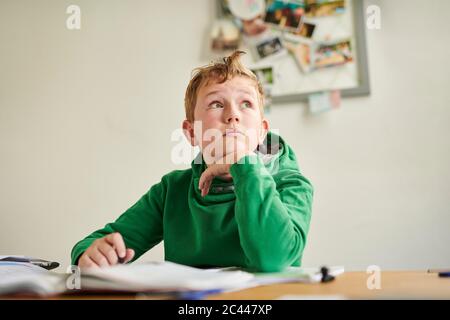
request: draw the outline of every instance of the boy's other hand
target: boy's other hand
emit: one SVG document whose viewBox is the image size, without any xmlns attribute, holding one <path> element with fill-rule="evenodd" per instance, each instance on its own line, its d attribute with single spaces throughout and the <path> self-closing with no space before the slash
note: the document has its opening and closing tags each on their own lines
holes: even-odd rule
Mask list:
<svg viewBox="0 0 450 320">
<path fill-rule="evenodd" d="M 120 233 L 116 232 L 117 233 L 112 233 L 102 238 L 95 240 L 91 245 L 82 255 L 79 260 L 78 265 L 81 268 L 104 267 L 115 265 L 119 263 L 119 259 L 126 263 L 133 259 L 135 253 L 133 249 L 127 249 Z"/>
</svg>

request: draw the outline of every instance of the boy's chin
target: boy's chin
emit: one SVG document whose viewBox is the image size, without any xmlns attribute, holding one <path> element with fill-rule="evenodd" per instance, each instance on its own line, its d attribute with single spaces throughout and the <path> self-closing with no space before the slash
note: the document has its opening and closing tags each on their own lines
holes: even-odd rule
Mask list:
<svg viewBox="0 0 450 320">
<path fill-rule="evenodd" d="M 241 141 L 236 141 L 233 143 L 225 143 L 221 147 L 216 149 L 212 148 L 206 148 L 202 151 L 205 162 L 209 165 L 214 163 L 225 164 L 232 164 L 238 161 L 236 158 L 240 157 L 244 154 L 249 154 L 253 153 L 256 149 L 257 145 L 253 146 L 253 142 L 250 146 Z"/>
</svg>

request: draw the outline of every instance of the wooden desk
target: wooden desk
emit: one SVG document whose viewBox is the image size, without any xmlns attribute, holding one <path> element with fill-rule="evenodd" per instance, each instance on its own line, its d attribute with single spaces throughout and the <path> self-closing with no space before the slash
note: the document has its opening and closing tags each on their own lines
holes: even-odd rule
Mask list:
<svg viewBox="0 0 450 320">
<path fill-rule="evenodd" d="M 339 276 L 333 281 L 328 283 L 306 284 L 291 283 L 257 287 L 240 291 L 209 296 L 208 299 L 215 300 L 266 300 L 277 299 L 282 296 L 288 295 L 303 296 L 307 298 L 311 296 L 322 298 L 341 296 L 342 298 L 355 299 L 450 299 L 450 278 L 439 278 L 437 274 L 429 274 L 424 271 L 404 272 L 387 271 L 381 273 L 381 290 L 369 290 L 366 285 L 369 275 L 364 272 L 348 272 Z M 52 297 L 47 299 L 65 300 L 68 299 L 105 299 L 109 300 L 118 299 L 160 299 L 169 298 L 166 296 L 149 296 L 144 294 L 116 295 L 81 295 L 74 294 Z M 0 296 L 0 299 L 17 299 L 17 297 L 5 297 Z"/>
<path fill-rule="evenodd" d="M 450 299 L 450 278 L 439 278 L 437 274 L 431 274 L 419 271 L 409 272 L 391 271 L 381 272 L 381 290 L 369 290 L 367 287 L 367 280 L 369 276 L 366 272 L 348 272 L 339 276 L 333 281 L 328 283 L 308 284 L 280 284 L 253 288 L 241 291 L 210 296 L 209 299 L 276 299 L 284 295 L 309 296 L 319 296 L 325 298 L 333 296 L 340 296 L 349 299 Z"/>
</svg>

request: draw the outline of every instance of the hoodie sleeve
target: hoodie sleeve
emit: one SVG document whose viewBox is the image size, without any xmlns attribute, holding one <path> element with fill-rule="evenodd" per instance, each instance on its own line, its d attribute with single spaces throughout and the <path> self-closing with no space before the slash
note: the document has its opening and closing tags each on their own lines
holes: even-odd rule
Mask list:
<svg viewBox="0 0 450 320">
<path fill-rule="evenodd" d="M 163 211 L 165 192 L 164 182 L 157 183 L 131 207 L 122 214 L 115 222 L 107 224 L 105 227 L 94 232 L 76 244 L 73 248 L 71 254 L 72 265 L 78 264 L 78 260 L 81 255 L 95 240 L 103 237 L 111 233 L 118 232 L 122 235 L 126 247 L 134 250 L 135 254 L 133 261 L 137 259 L 144 253 L 157 244 L 163 239 L 162 215 Z"/>
<path fill-rule="evenodd" d="M 310 222 L 313 193 L 313 188 L 309 181 L 301 175 L 297 167 L 294 154 L 292 161 L 295 165 L 285 169 L 281 168 L 272 177 L 259 156 L 252 155 L 244 157 L 239 163 L 231 165 L 230 172 L 234 181 L 236 198 L 235 211 L 235 217 L 238 227 L 241 245 L 248 260 L 248 266 L 259 271 L 268 272 L 279 271 L 288 266 L 300 261 L 305 245 Z"/>
</svg>

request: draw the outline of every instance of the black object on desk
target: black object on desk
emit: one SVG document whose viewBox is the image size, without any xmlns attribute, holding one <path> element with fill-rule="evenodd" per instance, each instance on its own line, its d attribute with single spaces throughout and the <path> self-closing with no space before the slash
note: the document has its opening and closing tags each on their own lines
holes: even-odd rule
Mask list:
<svg viewBox="0 0 450 320">
<path fill-rule="evenodd" d="M 335 277 L 329 274 L 329 269 L 327 267 L 323 266 L 324 267 L 321 267 L 320 271 L 322 275 L 321 282 L 324 283 L 329 282 L 335 279 Z"/>
<path fill-rule="evenodd" d="M 51 270 L 56 268 L 60 265 L 58 262 L 50 261 L 28 257 L 16 256 L 7 256 L 1 259 L 0 260 L 1 261 L 10 262 L 14 262 L 29 263 L 43 268 L 47 270 Z"/>
</svg>

